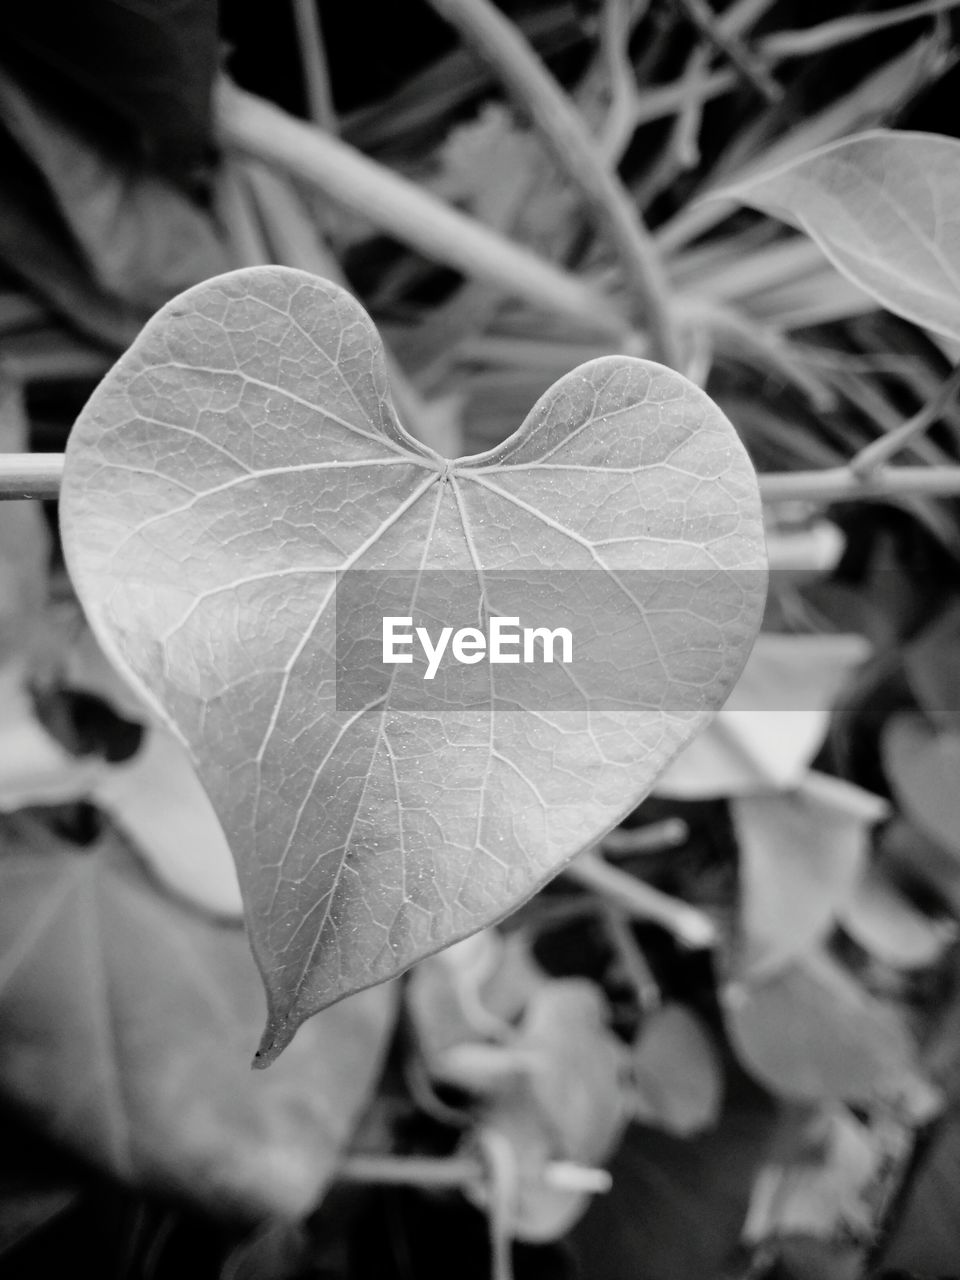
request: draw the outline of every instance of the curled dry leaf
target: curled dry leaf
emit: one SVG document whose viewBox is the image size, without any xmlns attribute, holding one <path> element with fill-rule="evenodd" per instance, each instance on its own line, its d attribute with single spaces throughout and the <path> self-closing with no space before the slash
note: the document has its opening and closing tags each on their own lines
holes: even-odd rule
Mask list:
<svg viewBox="0 0 960 1280">
<path fill-rule="evenodd" d="M 546 392 L 517 433 L 489 454 L 448 462 L 406 435 L 390 405 L 380 341 L 367 315 L 343 289 L 298 271 L 263 266 L 212 279 L 174 300 L 155 317 L 91 398 L 69 439 L 60 511 L 69 570 L 94 630 L 107 652 L 188 746 L 236 859 L 250 940 L 265 981 L 269 1012 L 259 1062 L 273 1060 L 306 1016 L 505 916 L 637 805 L 672 754 L 705 724 L 736 680 L 758 628 L 766 587 L 761 513 L 753 470 L 731 424 L 699 389 L 664 367 L 617 355 L 583 365 Z M 451 609 L 448 574 L 459 582 L 457 626 L 490 616 L 567 609 L 578 640 L 580 680 L 567 680 L 565 666 L 462 668 L 485 682 L 457 702 L 456 671 L 425 691 L 422 663 L 395 679 L 379 660 L 382 615 L 416 614 L 432 588 L 437 608 Z M 526 686 L 534 669 L 553 679 L 552 696 Z"/>
</svg>

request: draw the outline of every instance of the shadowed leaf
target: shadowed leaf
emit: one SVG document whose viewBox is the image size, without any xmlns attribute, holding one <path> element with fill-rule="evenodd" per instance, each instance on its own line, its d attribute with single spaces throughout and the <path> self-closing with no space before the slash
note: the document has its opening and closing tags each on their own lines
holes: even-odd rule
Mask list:
<svg viewBox="0 0 960 1280">
<path fill-rule="evenodd" d="M 241 928 L 214 924 L 156 891 L 115 836 L 82 853 L 59 843 L 48 832 L 8 822 L 0 830 L 0 1091 L 34 1117 L 44 1131 L 124 1181 L 193 1201 L 217 1215 L 298 1217 L 313 1207 L 338 1167 L 340 1155 L 376 1082 L 393 1023 L 396 990 L 388 985 L 365 993 L 316 1018 L 273 1074 L 251 1073 L 243 1051 L 263 1017 L 263 997 Z"/>
</svg>

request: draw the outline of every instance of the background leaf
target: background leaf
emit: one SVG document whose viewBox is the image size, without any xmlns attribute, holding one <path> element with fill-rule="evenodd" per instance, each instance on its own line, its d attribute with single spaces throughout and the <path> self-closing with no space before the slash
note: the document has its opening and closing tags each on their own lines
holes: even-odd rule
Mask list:
<svg viewBox="0 0 960 1280">
<path fill-rule="evenodd" d="M 841 909 L 849 902 L 861 877 L 869 847 L 870 828 L 888 811 L 885 802 L 853 785 L 821 774 L 810 773 L 799 789 L 779 795 L 740 797 L 730 804 L 740 851 L 742 954 L 740 958 L 743 974 L 769 975 L 815 948 L 829 933 Z"/>
<path fill-rule="evenodd" d="M 950 338 L 960 338 L 960 140 L 940 135 L 905 131 L 873 130 L 816 149 L 776 169 L 749 178 L 719 194 L 739 200 L 798 226 L 813 238 L 841 272 L 893 312 Z"/>
<path fill-rule="evenodd" d="M 0 830 L 0 1089 L 45 1131 L 114 1175 L 132 1184 L 191 1200 L 217 1215 L 299 1217 L 313 1206 L 338 1168 L 340 1155 L 375 1084 L 393 1024 L 396 990 L 386 985 L 347 1001 L 314 1021 L 274 1074 L 251 1073 L 244 1052 L 263 1015 L 262 991 L 241 928 L 213 923 L 156 891 L 116 836 L 83 851 L 60 843 L 45 829 L 8 818 Z"/>
<path fill-rule="evenodd" d="M 718 1120 L 723 1102 L 723 1065 L 713 1039 L 700 1019 L 688 1007 L 674 1002 L 665 1004 L 646 1017 L 632 1056 L 632 1083 L 629 1093 L 633 1119 L 683 1137 L 707 1128 Z"/>
<path fill-rule="evenodd" d="M 869 995 L 850 974 L 828 956 L 820 952 L 796 962 L 771 979 L 727 987 L 724 998 L 726 1022 L 732 1042 L 744 1066 L 762 1083 L 785 1098 L 800 1101 L 838 1100 L 865 1103 L 894 1088 L 915 1069 L 915 1048 L 897 1012 Z"/>
<path fill-rule="evenodd" d="M 448 464 L 404 433 L 389 404 L 380 341 L 366 313 L 341 288 L 298 271 L 255 267 L 197 286 L 155 317 L 90 400 L 70 437 L 60 513 L 71 576 L 101 644 L 187 742 L 237 860 L 252 946 L 265 977 L 270 1013 L 260 1058 L 267 1063 L 311 1013 L 504 916 L 637 804 L 671 755 L 704 724 L 735 682 L 756 633 L 765 595 L 764 548 L 755 476 L 733 428 L 705 395 L 673 371 L 622 356 L 600 359 L 569 374 L 536 404 L 519 432 L 493 452 Z M 411 685 L 344 679 L 341 644 L 373 646 L 355 672 L 378 671 L 382 614 L 411 610 L 426 582 L 451 571 L 460 575 L 465 619 L 528 608 L 533 583 L 555 603 L 575 584 L 583 630 L 612 703 L 564 680 L 560 700 L 525 703 L 529 667 L 477 668 L 485 681 L 471 703 L 438 703 L 424 716 L 422 668 Z M 598 584 L 617 602 L 607 631 L 597 625 L 590 590 Z M 362 592 L 331 608 L 334 589 L 350 567 L 363 576 Z M 337 611 L 350 618 L 346 642 L 336 629 Z M 623 573 L 647 575 L 623 591 Z"/>
</svg>

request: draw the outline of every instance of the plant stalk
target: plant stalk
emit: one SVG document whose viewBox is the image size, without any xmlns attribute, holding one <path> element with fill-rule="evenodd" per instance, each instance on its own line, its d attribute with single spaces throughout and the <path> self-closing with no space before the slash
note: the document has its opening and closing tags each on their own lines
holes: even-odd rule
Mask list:
<svg viewBox="0 0 960 1280">
<path fill-rule="evenodd" d="M 653 242 L 632 199 L 615 172 L 606 164 L 598 141 L 588 132 L 578 111 L 514 23 L 504 16 L 489 0 L 429 0 L 433 8 L 459 31 L 464 39 L 492 67 L 514 99 L 529 114 L 561 171 L 567 175 L 617 252 L 633 303 L 634 319 L 642 319 L 648 331 L 652 358 L 672 367 L 682 369 L 682 351 L 678 332 L 670 310 L 668 285 Z"/>
<path fill-rule="evenodd" d="M 761 497 L 766 503 L 803 502 L 825 506 L 835 502 L 917 495 L 936 497 L 960 497 L 960 465 L 954 466 L 884 467 L 862 479 L 847 466 L 817 470 L 761 474 L 758 478 Z M 0 500 L 54 499 L 59 495 L 65 455 L 57 453 L 0 453 Z"/>
<path fill-rule="evenodd" d="M 57 453 L 0 453 L 0 499 L 56 499 L 59 493 L 63 473 L 64 455 Z"/>
<path fill-rule="evenodd" d="M 421 187 L 371 159 L 354 148 L 223 79 L 217 89 L 218 132 L 223 146 L 287 171 L 370 224 L 401 240 L 431 259 L 498 286 L 507 296 L 525 299 L 530 305 L 577 319 L 581 325 L 622 341 L 630 325 L 611 300 L 582 280 L 431 195 Z"/>
</svg>

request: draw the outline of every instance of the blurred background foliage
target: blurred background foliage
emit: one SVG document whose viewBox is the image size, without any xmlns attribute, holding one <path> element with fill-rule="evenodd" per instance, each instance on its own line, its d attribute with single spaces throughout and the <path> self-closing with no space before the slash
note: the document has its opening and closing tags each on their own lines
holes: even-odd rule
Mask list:
<svg viewBox="0 0 960 1280">
<path fill-rule="evenodd" d="M 516 1276 L 659 1280 L 960 1274 L 957 1192 L 957 921 L 960 911 L 956 648 L 960 626 L 960 528 L 956 501 L 902 496 L 871 502 L 772 505 L 768 517 L 775 586 L 752 677 L 770 700 L 763 728 L 725 719 L 599 852 L 645 885 L 706 914 L 721 938 L 713 955 L 691 949 L 664 920 L 625 921 L 577 882 L 564 878 L 508 921 L 487 968 L 423 968 L 394 996 L 328 1036 L 356 1048 L 334 1062 L 319 1032 L 315 1060 L 293 1072 L 266 1138 L 257 1129 L 264 1105 L 238 1110 L 245 1083 L 213 1077 L 221 1101 L 203 1175 L 183 1171 L 178 1145 L 149 1132 L 132 1167 L 115 1158 L 111 1123 L 179 1128 L 186 1113 L 155 1108 L 142 1056 L 37 1031 L 45 1056 L 28 1067 L 50 1092 L 29 1091 L 22 1066 L 0 1055 L 7 1139 L 0 1161 L 0 1275 L 32 1278 L 77 1265 L 123 1277 L 413 1277 L 490 1275 L 487 1223 L 463 1196 L 434 1189 L 381 1187 L 350 1178 L 343 1150 L 448 1157 L 473 1127 L 496 1124 L 504 1095 L 443 1054 L 484 1040 L 477 1004 L 522 1031 L 544 983 L 583 982 L 602 993 L 615 1041 L 630 1058 L 630 1124 L 612 1163 L 614 1184 L 567 1234 L 514 1247 Z M 246 263 L 280 262 L 346 281 L 373 315 L 391 351 L 397 399 L 408 427 L 445 453 L 476 452 L 510 435 L 541 391 L 577 363 L 616 348 L 643 354 L 647 335 L 608 320 L 626 300 L 620 265 L 580 199 L 486 65 L 420 0 L 254 6 L 207 0 L 33 0 L 0 8 L 0 438 L 3 448 L 61 451 L 75 415 L 110 364 L 163 301 L 196 281 Z M 687 371 L 725 408 L 762 472 L 834 467 L 927 404 L 960 354 L 955 344 L 892 316 L 836 272 L 812 242 L 765 216 L 704 196 L 832 139 L 879 125 L 957 136 L 959 76 L 954 5 L 744 0 L 717 6 L 720 44 L 697 21 L 706 7 L 672 0 L 502 3 L 568 93 L 653 234 L 682 330 Z M 95 654 L 62 569 L 52 505 L 0 508 L 0 816 L 9 937 L 0 943 L 0 1035 L 24 1016 L 10 985 L 29 948 L 15 928 L 32 859 L 58 894 L 71 859 L 94 858 L 120 934 L 130 902 L 149 902 L 157 938 L 176 928 L 214 974 L 238 939 L 228 871 L 206 857 L 216 840 L 178 763 Z M 430 207 L 417 236 L 405 235 L 389 204 L 353 207 L 335 158 L 305 175 L 243 130 L 242 99 L 223 91 L 223 76 L 260 101 L 281 133 L 292 115 L 342 142 L 584 284 L 613 308 L 603 316 L 563 313 L 493 268 L 469 272 L 470 243 L 431 254 Z M 289 1199 L 256 1189 L 291 1159 L 289 1097 L 299 1104 L 324 1086 L 346 1117 L 341 1134 L 324 1128 Z M 82 1027 L 88 996 L 56 986 L 86 954 L 64 931 L 33 972 L 33 1007 L 62 1028 L 71 999 Z M 954 401 L 903 458 L 936 467 L 960 461 L 960 411 Z M 187 995 L 171 987 L 164 1038 L 199 1036 L 203 1009 L 176 1025 Z M 71 1108 L 121 1071 L 119 1094 L 79 1125 Z M 580 1073 L 570 1044 L 555 1043 L 542 1060 Z M 782 709 L 782 689 L 805 686 L 804 720 Z M 236 1036 L 249 1038 L 248 995 L 237 979 Z M 254 1168 L 241 1189 L 223 1171 L 242 1155 Z M 151 1005 L 148 972 L 129 997 Z M 372 1075 L 345 1101 L 363 1058 Z M 327 1192 L 312 1210 L 306 1186 Z"/>
</svg>

